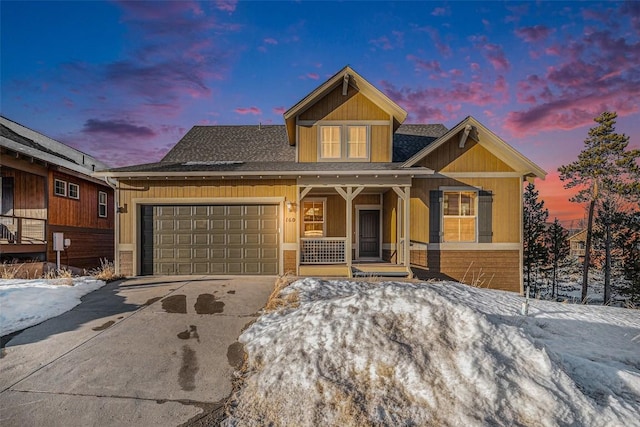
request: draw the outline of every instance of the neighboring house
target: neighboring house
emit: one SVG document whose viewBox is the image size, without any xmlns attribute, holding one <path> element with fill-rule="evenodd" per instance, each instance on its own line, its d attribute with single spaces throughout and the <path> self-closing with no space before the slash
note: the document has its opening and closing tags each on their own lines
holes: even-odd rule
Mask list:
<svg viewBox="0 0 640 427">
<path fill-rule="evenodd" d="M 585 255 L 587 230 L 585 229 L 580 231 L 579 231 L 569 237 L 570 249 L 570 256 L 575 257 L 582 260 Z"/>
<path fill-rule="evenodd" d="M 71 244 L 61 255 L 61 263 L 80 268 L 98 268 L 101 259 L 113 260 L 114 240 L 114 190 L 103 181 L 91 176 L 94 171 L 108 167 L 94 158 L 1 116 L 0 118 L 0 170 L 2 191 L 0 200 L 0 257 L 2 261 L 25 260 L 56 262 L 56 253 L 53 249 L 53 233 L 62 232 L 65 239 L 71 239 Z"/>
<path fill-rule="evenodd" d="M 345 67 L 284 113 L 285 126 L 194 126 L 160 162 L 114 169 L 97 174 L 117 182 L 119 237 L 116 250 L 119 272 L 126 275 L 157 274 L 282 274 L 288 272 L 303 276 L 410 275 L 416 266 L 424 277 L 449 278 L 512 291 L 522 291 L 522 181 L 545 177 L 545 172 L 470 116 L 449 130 L 441 125 L 403 124 L 408 113 L 349 67 Z"/>
</svg>

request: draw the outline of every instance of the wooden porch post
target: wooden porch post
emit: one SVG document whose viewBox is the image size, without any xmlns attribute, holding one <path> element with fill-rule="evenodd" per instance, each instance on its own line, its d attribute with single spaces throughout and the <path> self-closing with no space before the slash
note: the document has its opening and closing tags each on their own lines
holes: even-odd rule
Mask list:
<svg viewBox="0 0 640 427">
<path fill-rule="evenodd" d="M 350 186 L 343 188 L 336 186 L 335 189 L 346 201 L 346 230 L 345 253 L 345 261 L 349 270 L 352 265 L 353 226 L 353 201 L 364 188 L 364 186 L 352 187 Z"/>
<path fill-rule="evenodd" d="M 403 210 L 404 216 L 404 264 L 407 268 L 407 271 L 409 271 L 410 265 L 410 187 L 405 187 L 404 212 Z"/>
</svg>

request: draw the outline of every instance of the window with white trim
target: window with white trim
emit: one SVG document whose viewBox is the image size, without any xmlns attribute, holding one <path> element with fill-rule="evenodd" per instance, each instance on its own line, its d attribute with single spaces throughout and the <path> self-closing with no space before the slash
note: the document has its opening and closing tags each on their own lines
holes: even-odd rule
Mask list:
<svg viewBox="0 0 640 427">
<path fill-rule="evenodd" d="M 80 197 L 79 190 L 80 188 L 78 184 L 70 183 L 68 183 L 68 197 L 75 199 L 79 199 Z"/>
<path fill-rule="evenodd" d="M 477 203 L 478 195 L 477 191 L 444 191 L 443 196 L 443 242 L 476 242 L 477 238 Z"/>
<path fill-rule="evenodd" d="M 367 125 L 323 125 L 319 127 L 319 159 L 333 161 L 362 161 L 369 159 L 369 131 Z"/>
<path fill-rule="evenodd" d="M 368 157 L 367 148 L 367 126 L 346 126 L 347 134 L 347 157 L 351 159 L 365 159 Z"/>
<path fill-rule="evenodd" d="M 108 193 L 99 191 L 98 194 L 98 216 L 102 218 L 106 218 L 107 216 L 107 194 Z"/>
<path fill-rule="evenodd" d="M 56 179 L 54 179 L 54 194 L 58 196 L 66 196 L 67 194 L 67 182 L 62 180 Z"/>
<path fill-rule="evenodd" d="M 303 237 L 325 237 L 325 205 L 324 200 L 309 200 L 307 201 L 303 201 L 302 207 L 303 219 Z"/>
</svg>

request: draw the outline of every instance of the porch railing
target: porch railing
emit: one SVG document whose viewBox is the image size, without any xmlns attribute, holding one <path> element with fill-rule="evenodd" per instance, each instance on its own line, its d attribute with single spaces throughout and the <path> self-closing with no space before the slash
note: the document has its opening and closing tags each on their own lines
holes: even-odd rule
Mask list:
<svg viewBox="0 0 640 427">
<path fill-rule="evenodd" d="M 34 218 L 0 215 L 0 244 L 42 244 L 46 243 L 46 220 L 42 219 Z"/>
<path fill-rule="evenodd" d="M 341 237 L 335 238 L 305 238 L 301 239 L 301 264 L 338 264 L 346 262 L 345 252 L 346 238 Z"/>
</svg>

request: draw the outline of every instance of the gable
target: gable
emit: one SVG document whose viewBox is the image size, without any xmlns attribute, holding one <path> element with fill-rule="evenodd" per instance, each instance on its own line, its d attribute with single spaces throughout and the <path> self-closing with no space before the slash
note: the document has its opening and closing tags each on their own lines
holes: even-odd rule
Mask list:
<svg viewBox="0 0 640 427">
<path fill-rule="evenodd" d="M 408 160 L 402 166 L 409 167 L 420 164 L 444 145 L 458 144 L 460 148 L 471 147 L 475 143 L 481 146 L 514 171 L 528 179 L 539 178 L 544 179 L 547 174 L 544 170 L 516 150 L 474 118 L 468 116 L 442 136 Z M 464 162 L 471 162 L 470 158 L 455 166 L 456 168 L 462 166 Z M 487 162 L 489 158 L 479 150 L 478 154 L 486 157 Z M 504 167 L 496 162 L 495 168 Z M 444 164 L 446 156 L 440 162 Z M 474 172 L 474 170 L 468 170 L 464 172 Z M 486 162 L 481 158 L 480 163 Z"/>
<path fill-rule="evenodd" d="M 440 172 L 514 172 L 514 169 L 508 165 L 471 137 L 468 138 L 463 148 L 459 148 L 459 138 L 452 137 L 424 158 L 418 164 Z"/>
<path fill-rule="evenodd" d="M 299 116 L 300 120 L 308 120 L 312 121 L 323 120 L 389 120 L 390 115 L 355 88 L 351 87 L 348 88 L 347 95 L 343 95 L 341 86 L 336 88 L 319 100 Z"/>
<path fill-rule="evenodd" d="M 395 103 L 379 90 L 363 78 L 350 67 L 346 66 L 341 70 L 322 84 L 300 101 L 284 113 L 285 123 L 289 144 L 295 145 L 296 141 L 296 124 L 303 114 L 313 107 L 319 102 L 323 100 L 330 103 L 335 101 L 329 101 L 326 99 L 327 95 L 337 91 L 343 97 L 348 97 L 350 92 L 354 91 L 363 95 L 376 106 L 386 113 L 385 119 L 392 121 L 394 131 L 407 118 L 407 112 Z M 325 115 L 329 113 L 327 106 L 321 107 L 313 116 L 318 116 L 322 117 L 323 111 Z"/>
</svg>

